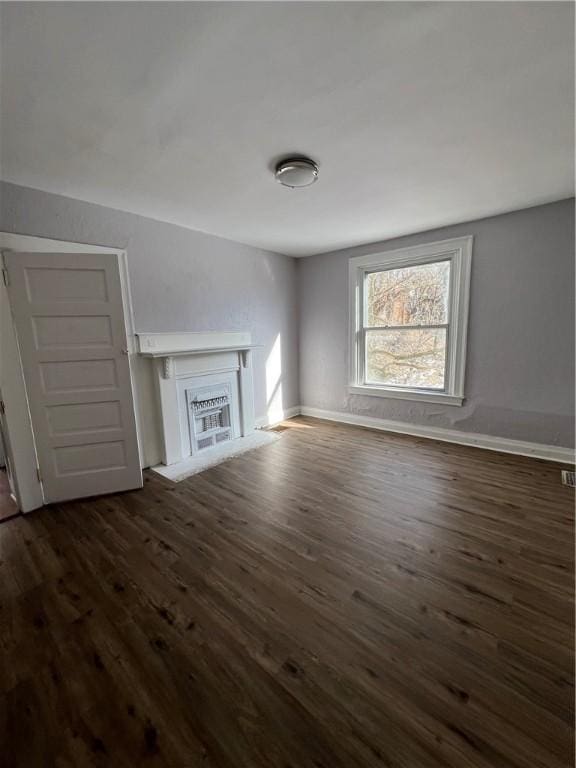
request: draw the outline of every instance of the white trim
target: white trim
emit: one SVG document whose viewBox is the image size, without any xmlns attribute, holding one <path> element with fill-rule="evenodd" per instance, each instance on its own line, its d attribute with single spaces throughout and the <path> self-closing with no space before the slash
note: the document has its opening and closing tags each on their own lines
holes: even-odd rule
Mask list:
<svg viewBox="0 0 576 768">
<path fill-rule="evenodd" d="M 0 283 L 0 386 L 5 407 L 3 422 L 7 462 L 10 466 L 13 489 L 18 510 L 26 513 L 42 506 L 44 502 L 42 487 L 36 471 L 38 464 L 36 446 L 32 429 L 30 413 L 21 363 L 18 343 L 13 323 L 12 310 L 7 288 L 3 279 Z M 4 270 L 3 250 L 0 260 Z M 0 232 L 0 248 L 4 242 Z"/>
<path fill-rule="evenodd" d="M 471 433 L 431 426 L 425 426 L 343 412 L 337 412 L 301 406 L 300 411 L 301 415 L 390 432 L 412 435 L 413 436 L 476 447 L 484 449 L 570 464 L 575 464 L 575 451 L 571 448 L 529 442 L 475 433 Z"/>
<path fill-rule="evenodd" d="M 432 402 L 442 402 L 448 405 L 462 405 L 464 398 L 467 328 L 468 324 L 471 264 L 473 237 L 468 236 L 353 258 L 349 260 L 349 393 Z M 415 265 L 439 261 L 444 259 L 451 260 L 449 306 L 449 319 L 446 390 L 442 392 L 420 391 L 416 389 L 374 386 L 363 381 L 364 361 L 363 343 L 358 343 L 359 335 L 363 335 L 363 287 L 366 274 L 376 269 Z"/>
<path fill-rule="evenodd" d="M 282 416 L 277 419 L 278 413 L 276 410 L 273 417 L 268 416 L 268 415 L 257 418 L 255 423 L 256 429 L 263 429 L 273 427 L 287 420 L 295 417 L 301 414 L 301 406 L 296 406 L 282 410 Z"/>
<path fill-rule="evenodd" d="M 151 358 L 169 358 L 197 356 L 204 356 L 212 354 L 218 354 L 226 352 L 249 352 L 255 349 L 261 349 L 263 345 L 248 345 L 244 344 L 235 346 L 222 346 L 193 349 L 186 349 L 173 351 L 163 350 L 151 352 L 140 352 L 140 356 Z"/>
<path fill-rule="evenodd" d="M 442 391 L 436 392 L 429 390 L 423 390 L 379 387 L 370 385 L 348 385 L 348 392 L 351 394 L 367 396 L 374 396 L 382 398 L 392 398 L 423 402 L 438 403 L 449 405 L 461 406 L 464 400 L 463 397 L 448 394 Z"/>
<path fill-rule="evenodd" d="M 211 350 L 222 350 L 226 348 L 245 349 L 253 347 L 250 332 L 235 331 L 231 332 L 211 332 L 176 332 L 158 333 L 140 332 L 136 333 L 139 353 L 151 356 L 162 356 L 166 354 L 175 354 L 179 353 L 189 354 L 200 351 L 205 352 Z"/>
</svg>

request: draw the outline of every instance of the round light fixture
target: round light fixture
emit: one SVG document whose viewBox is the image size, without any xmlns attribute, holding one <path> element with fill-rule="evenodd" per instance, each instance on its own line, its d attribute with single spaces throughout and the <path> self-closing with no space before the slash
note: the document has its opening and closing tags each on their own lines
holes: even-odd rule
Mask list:
<svg viewBox="0 0 576 768">
<path fill-rule="evenodd" d="M 275 177 L 278 182 L 285 186 L 292 188 L 298 188 L 310 186 L 317 181 L 319 172 L 318 167 L 311 159 L 303 157 L 297 157 L 284 160 L 277 165 L 275 171 Z"/>
</svg>

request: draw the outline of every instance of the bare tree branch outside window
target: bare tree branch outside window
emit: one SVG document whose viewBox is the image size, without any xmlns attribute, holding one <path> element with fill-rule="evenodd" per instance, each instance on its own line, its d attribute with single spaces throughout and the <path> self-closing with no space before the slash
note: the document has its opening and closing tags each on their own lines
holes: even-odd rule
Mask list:
<svg viewBox="0 0 576 768">
<path fill-rule="evenodd" d="M 439 389 L 444 388 L 448 315 L 448 304 L 450 269 L 450 262 L 444 261 L 434 263 L 375 272 L 367 274 L 365 287 L 366 305 L 366 377 L 368 382 L 392 386 Z"/>
</svg>

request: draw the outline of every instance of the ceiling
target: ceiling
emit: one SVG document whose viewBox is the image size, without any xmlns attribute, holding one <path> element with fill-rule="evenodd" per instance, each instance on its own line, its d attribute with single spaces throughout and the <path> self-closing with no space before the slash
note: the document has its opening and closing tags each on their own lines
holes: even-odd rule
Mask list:
<svg viewBox="0 0 576 768">
<path fill-rule="evenodd" d="M 8 181 L 160 219 L 296 257 L 328 251 L 564 198 L 573 194 L 574 30 L 572 3 L 354 3 L 39 3 L 2 3 L 2 176 Z M 290 190 L 275 183 L 271 172 L 276 160 L 293 153 L 310 155 L 320 165 L 320 181 L 308 189 Z"/>
</svg>

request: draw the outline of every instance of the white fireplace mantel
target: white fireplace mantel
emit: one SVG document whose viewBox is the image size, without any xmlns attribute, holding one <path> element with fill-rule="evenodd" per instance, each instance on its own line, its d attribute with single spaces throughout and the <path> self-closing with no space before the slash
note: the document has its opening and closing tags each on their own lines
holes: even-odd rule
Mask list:
<svg viewBox="0 0 576 768">
<path fill-rule="evenodd" d="M 260 347 L 251 343 L 251 334 L 244 332 L 177 332 L 173 333 L 136 333 L 139 356 L 151 359 L 155 369 L 155 378 L 163 440 L 162 455 L 163 463 L 170 465 L 187 458 L 185 450 L 186 437 L 183 433 L 181 414 L 180 382 L 191 377 L 219 373 L 236 374 L 238 383 L 240 426 L 241 437 L 252 433 L 255 428 L 251 351 Z"/>
<path fill-rule="evenodd" d="M 249 344 L 249 334 L 242 332 L 206 332 L 202 333 L 187 332 L 183 333 L 159 333 L 137 334 L 139 354 L 145 357 L 163 359 L 163 374 L 166 379 L 174 376 L 174 370 L 173 357 L 208 355 L 229 352 L 239 352 L 241 356 L 242 367 L 248 367 L 250 360 L 249 355 L 251 350 L 260 348 L 260 345 Z"/>
<path fill-rule="evenodd" d="M 250 360 L 249 355 L 251 350 L 259 348 L 259 345 L 242 345 L 240 346 L 229 346 L 208 348 L 199 350 L 195 349 L 175 351 L 173 350 L 163 350 L 152 352 L 141 352 L 140 354 L 144 357 L 160 359 L 163 361 L 163 374 L 164 378 L 170 378 L 174 376 L 174 358 L 177 357 L 203 356 L 226 352 L 238 352 L 241 356 L 242 367 L 247 368 Z"/>
</svg>

